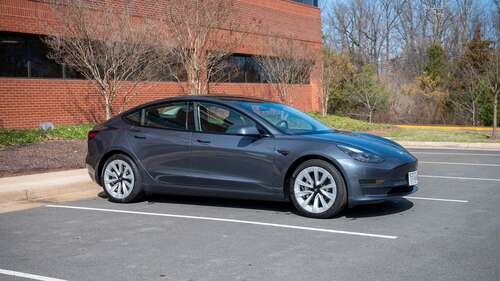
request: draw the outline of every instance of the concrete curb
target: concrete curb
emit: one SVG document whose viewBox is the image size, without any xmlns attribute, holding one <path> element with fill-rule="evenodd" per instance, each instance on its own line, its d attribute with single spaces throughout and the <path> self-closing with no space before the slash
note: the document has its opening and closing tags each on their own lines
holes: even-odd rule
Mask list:
<svg viewBox="0 0 500 281">
<path fill-rule="evenodd" d="M 412 148 L 435 149 L 453 149 L 474 150 L 500 150 L 500 143 L 470 143 L 448 142 L 430 142 L 408 141 L 397 141 L 398 143 L 407 148 Z"/>
<path fill-rule="evenodd" d="M 89 177 L 86 169 L 81 169 L 77 170 L 72 170 L 13 177 L 0 178 L 0 213 L 8 211 L 34 207 L 38 206 L 41 202 L 46 203 L 50 203 L 76 200 L 95 197 L 102 190 L 99 186 L 92 182 Z"/>
</svg>

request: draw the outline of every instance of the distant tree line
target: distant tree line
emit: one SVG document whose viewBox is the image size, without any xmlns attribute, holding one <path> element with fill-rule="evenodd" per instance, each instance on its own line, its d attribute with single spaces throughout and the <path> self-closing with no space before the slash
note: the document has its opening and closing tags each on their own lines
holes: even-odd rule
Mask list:
<svg viewBox="0 0 500 281">
<path fill-rule="evenodd" d="M 467 0 L 345 0 L 341 1 L 323 1 L 324 42 L 323 55 L 323 85 L 325 86 L 323 112 L 348 115 L 369 120 L 392 122 L 486 125 L 496 125 L 499 119 L 497 112 L 499 82 L 500 0 L 483 1 Z"/>
</svg>

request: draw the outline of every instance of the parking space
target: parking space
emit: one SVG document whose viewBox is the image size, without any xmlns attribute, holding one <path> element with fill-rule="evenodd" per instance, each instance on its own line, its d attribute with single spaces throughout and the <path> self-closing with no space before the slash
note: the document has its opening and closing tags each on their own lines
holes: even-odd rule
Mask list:
<svg viewBox="0 0 500 281">
<path fill-rule="evenodd" d="M 345 212 L 338 218 L 321 220 L 300 217 L 294 213 L 290 204 L 282 203 L 171 196 L 150 196 L 143 202 L 123 205 L 111 203 L 101 198 L 45 207 L 0 215 L 0 280 L 131 280 L 497 280 L 500 272 L 500 151 L 412 150 L 420 161 L 419 191 L 406 198 L 396 199 L 380 204 L 356 207 Z"/>
</svg>

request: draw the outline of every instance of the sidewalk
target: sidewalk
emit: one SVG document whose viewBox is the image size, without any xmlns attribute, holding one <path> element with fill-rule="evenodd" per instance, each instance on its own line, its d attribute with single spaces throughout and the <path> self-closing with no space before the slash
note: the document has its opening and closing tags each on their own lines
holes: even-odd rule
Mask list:
<svg viewBox="0 0 500 281">
<path fill-rule="evenodd" d="M 51 203 L 76 200 L 95 197 L 102 190 L 99 186 L 92 182 L 89 177 L 86 169 L 72 170 L 13 177 L 0 178 L 0 213 L 29 208 L 40 206 L 44 204 Z"/>
</svg>

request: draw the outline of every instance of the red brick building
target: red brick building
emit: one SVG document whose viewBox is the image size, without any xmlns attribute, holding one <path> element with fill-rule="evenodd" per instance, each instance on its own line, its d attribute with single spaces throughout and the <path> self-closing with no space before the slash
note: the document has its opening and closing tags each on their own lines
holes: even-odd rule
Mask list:
<svg viewBox="0 0 500 281">
<path fill-rule="evenodd" d="M 48 51 L 39 38 L 44 35 L 44 29 L 40 19 L 50 11 L 49 1 L 21 0 L 0 0 L 0 128 L 21 128 L 38 127 L 41 122 L 52 122 L 56 125 L 95 122 L 101 120 L 103 111 L 98 95 L 89 81 L 77 79 L 77 75 L 45 57 Z M 259 21 L 262 27 L 258 30 L 241 30 L 250 34 L 236 55 L 238 59 L 251 61 L 253 55 L 259 54 L 259 42 L 270 36 L 298 40 L 311 46 L 313 50 L 319 54 L 321 46 L 321 31 L 320 12 L 317 6 L 317 0 L 237 0 L 238 17 L 244 29 L 245 23 Z M 247 75 L 234 81 L 210 85 L 211 92 L 223 94 L 251 96 L 268 99 L 276 99 L 276 94 L 270 86 L 262 81 L 247 79 Z M 321 87 L 319 79 L 318 63 L 316 63 L 308 85 L 291 85 L 292 105 L 305 111 L 319 111 Z M 138 89 L 139 94 L 131 101 L 130 106 L 161 98 L 184 94 L 183 89 L 176 82 L 152 82 Z M 146 17 L 154 13 L 156 7 L 161 0 L 137 0 L 134 11 L 137 15 Z"/>
</svg>

